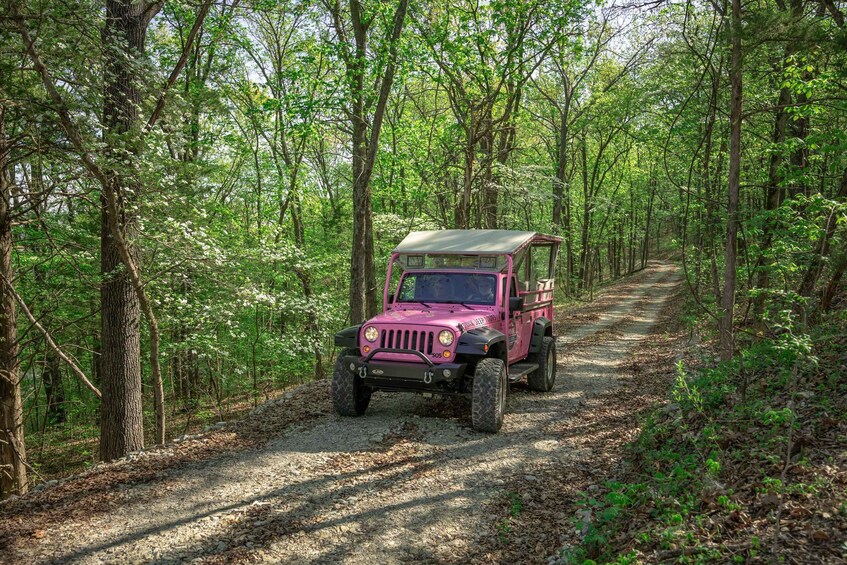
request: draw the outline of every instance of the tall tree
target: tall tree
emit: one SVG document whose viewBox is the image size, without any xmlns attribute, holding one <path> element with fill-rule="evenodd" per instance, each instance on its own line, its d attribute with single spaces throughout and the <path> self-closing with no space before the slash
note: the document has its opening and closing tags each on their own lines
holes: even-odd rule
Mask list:
<svg viewBox="0 0 847 565">
<path fill-rule="evenodd" d="M 729 32 L 730 50 L 730 110 L 729 114 L 730 128 L 728 179 L 727 228 L 726 242 L 724 283 L 719 323 L 720 343 L 720 356 L 722 360 L 730 360 L 734 352 L 734 315 L 737 263 L 737 244 L 741 161 L 741 137 L 743 106 L 742 95 L 743 90 L 742 15 L 741 0 L 731 0 L 731 8 Z"/>
<path fill-rule="evenodd" d="M 210 0 L 203 4 L 195 21 L 183 54 L 168 77 L 146 126 L 140 119 L 142 72 L 146 36 L 150 22 L 161 8 L 161 2 L 107 1 L 105 26 L 102 35 L 104 58 L 103 110 L 105 158 L 102 164 L 94 157 L 33 40 L 16 3 L 11 4 L 12 17 L 23 40 L 27 52 L 58 115 L 61 126 L 86 169 L 100 183 L 100 257 L 102 280 L 100 291 L 102 340 L 98 368 L 103 388 L 101 414 L 100 454 L 102 459 L 110 460 L 143 447 L 144 441 L 141 399 L 140 320 L 142 310 L 148 322 L 150 334 L 150 355 L 156 417 L 156 441 L 163 444 L 165 435 L 164 394 L 158 358 L 159 334 L 158 324 L 140 275 L 138 256 L 134 241 L 138 233 L 137 209 L 143 187 L 139 162 L 144 140 L 143 134 L 155 125 L 164 106 L 166 93 L 176 80 L 185 64 L 193 41 L 208 12 Z"/>
<path fill-rule="evenodd" d="M 12 237 L 12 211 L 13 177 L 10 165 L 11 140 L 7 134 L 6 123 L 7 108 L 0 103 L 0 500 L 12 494 L 24 494 L 27 490 L 26 460 L 24 436 L 22 404 L 20 385 L 19 352 L 15 300 L 11 286 L 13 282 L 12 261 L 13 242 Z"/>
<path fill-rule="evenodd" d="M 101 269 L 104 279 L 101 288 L 101 317 L 102 337 L 100 371 L 102 393 L 100 455 L 103 460 L 110 460 L 142 448 L 144 441 L 141 398 L 140 327 L 141 310 L 131 278 L 125 267 L 122 251 L 137 264 L 138 252 L 131 243 L 138 234 L 138 219 L 134 209 L 143 190 L 139 174 L 131 169 L 141 150 L 139 110 L 141 102 L 141 65 L 149 23 L 161 7 L 161 3 L 132 0 L 111 0 L 106 2 L 106 16 L 103 36 L 104 60 L 104 135 L 110 161 L 115 164 L 129 161 L 129 168 L 122 170 L 116 167 L 107 172 L 108 178 L 101 197 Z M 113 232 L 111 222 L 115 223 L 128 248 L 121 250 L 121 243 Z"/>
<path fill-rule="evenodd" d="M 140 193 L 140 177 L 132 172 L 134 158 L 140 153 L 138 112 L 140 103 L 139 60 L 143 53 L 147 27 L 159 8 L 158 4 L 119 1 L 107 3 L 103 44 L 105 55 L 104 115 L 107 156 L 113 162 L 108 171 L 96 163 L 39 53 L 16 4 L 12 4 L 13 16 L 28 53 L 59 116 L 62 126 L 75 149 L 81 154 L 85 166 L 101 184 L 101 269 L 104 280 L 101 287 L 101 315 L 102 341 L 99 368 L 102 385 L 100 456 L 108 461 L 144 446 L 141 394 L 140 339 L 140 309 L 136 293 L 139 284 L 133 285 L 136 252 L 126 241 L 137 233 L 137 221 L 132 204 Z M 122 171 L 117 164 L 128 162 L 129 168 Z"/>
<path fill-rule="evenodd" d="M 382 51 L 375 53 L 371 45 L 371 29 L 374 23 L 379 23 L 383 7 L 377 2 L 367 7 L 358 0 L 350 0 L 347 12 L 342 12 L 339 0 L 326 0 L 342 59 L 346 69 L 347 103 L 346 112 L 352 127 L 353 235 L 350 276 L 350 321 L 356 323 L 377 314 L 374 256 L 371 181 L 378 149 L 379 137 L 396 70 L 398 44 L 406 17 L 409 0 L 399 0 L 389 25 L 385 25 L 385 34 L 380 38 Z M 384 66 L 378 65 L 381 59 L 385 61 Z"/>
<path fill-rule="evenodd" d="M 474 1 L 452 0 L 444 4 L 427 5 L 427 11 L 417 18 L 418 33 L 428 47 L 432 58 L 439 70 L 437 80 L 443 81 L 455 121 L 462 134 L 461 141 L 462 175 L 460 190 L 455 199 L 453 219 L 455 227 L 463 229 L 474 227 L 497 228 L 498 197 L 497 168 L 505 165 L 515 148 L 517 131 L 515 124 L 520 113 L 525 84 L 552 43 L 551 39 L 538 31 L 551 23 L 561 24 L 563 20 L 544 20 L 540 2 L 528 2 L 517 5 L 499 2 L 482 5 Z M 474 207 L 474 194 L 479 194 Z"/>
<path fill-rule="evenodd" d="M 101 181 L 101 270 L 104 280 L 101 289 L 101 322 L 102 330 L 101 365 L 104 399 L 101 415 L 100 453 L 103 460 L 110 460 L 143 447 L 143 426 L 141 407 L 140 332 L 141 311 L 147 320 L 150 337 L 150 359 L 156 421 L 156 444 L 165 442 L 164 392 L 159 361 L 159 325 L 140 275 L 139 255 L 133 241 L 138 233 L 138 218 L 135 210 L 144 189 L 139 168 L 145 133 L 154 127 L 164 107 L 166 94 L 178 78 L 188 59 L 196 37 L 210 8 L 211 0 L 206 0 L 199 9 L 180 58 L 172 70 L 146 123 L 140 119 L 142 74 L 147 32 L 150 22 L 162 7 L 162 1 L 115 0 L 107 3 L 106 23 L 103 35 L 105 58 L 104 111 L 106 156 L 109 169 L 94 172 Z M 88 169 L 99 168 L 93 162 Z"/>
</svg>

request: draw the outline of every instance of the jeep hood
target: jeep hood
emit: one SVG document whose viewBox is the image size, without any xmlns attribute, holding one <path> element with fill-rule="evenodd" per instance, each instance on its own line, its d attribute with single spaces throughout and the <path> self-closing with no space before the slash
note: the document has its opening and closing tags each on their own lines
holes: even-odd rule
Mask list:
<svg viewBox="0 0 847 565">
<path fill-rule="evenodd" d="M 381 325 L 395 325 L 399 324 L 445 326 L 464 331 L 478 327 L 490 325 L 497 320 L 496 314 L 489 310 L 467 309 L 458 304 L 455 309 L 435 307 L 431 309 L 416 309 L 394 310 L 380 314 L 367 322 L 365 326 L 372 324 Z"/>
</svg>

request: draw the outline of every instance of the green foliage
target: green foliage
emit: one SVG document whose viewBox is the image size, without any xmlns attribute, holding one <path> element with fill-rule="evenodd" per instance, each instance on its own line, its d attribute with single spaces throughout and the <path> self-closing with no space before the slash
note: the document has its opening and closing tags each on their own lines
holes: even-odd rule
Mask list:
<svg viewBox="0 0 847 565">
<path fill-rule="evenodd" d="M 739 543 L 732 530 L 718 531 L 711 524 L 752 513 L 761 497 L 776 496 L 799 503 L 810 498 L 834 497 L 837 488 L 827 474 L 817 474 L 808 457 L 795 456 L 791 467 L 799 470 L 785 481 L 784 466 L 788 434 L 799 435 L 820 428 L 842 403 L 843 379 L 828 376 L 834 366 L 843 363 L 847 349 L 843 336 L 831 341 L 832 336 L 838 334 L 840 325 L 837 315 L 808 334 L 799 336 L 786 333 L 772 339 L 746 343 L 741 360 L 688 371 L 678 363 L 675 384 L 669 393 L 672 403 L 650 412 L 628 454 L 630 469 L 625 482 L 606 483 L 603 497 L 584 497 L 581 505 L 592 512 L 592 521 L 582 545 L 571 550 L 575 560 L 591 557 L 599 562 L 613 563 L 664 550 L 684 550 L 692 562 L 703 563 L 735 558 L 729 550 L 698 547 L 699 540 L 707 536 L 714 545 Z M 750 560 L 760 553 L 758 538 L 753 538 L 742 556 Z M 738 393 L 740 381 L 747 379 L 747 398 L 741 398 Z M 797 393 L 798 385 L 808 390 L 813 384 L 815 393 Z M 739 485 L 739 492 L 725 486 L 729 481 Z M 622 542 L 622 531 L 632 543 Z"/>
<path fill-rule="evenodd" d="M 523 502 L 521 497 L 519 493 L 515 492 L 511 492 L 507 494 L 510 502 L 509 511 L 509 516 L 515 518 L 519 516 L 523 508 Z"/>
<path fill-rule="evenodd" d="M 496 524 L 498 539 L 501 544 L 508 544 L 508 535 L 512 530 L 510 520 L 519 517 L 523 509 L 523 501 L 520 493 L 513 491 L 506 493 L 508 503 L 507 516 L 502 519 Z"/>
</svg>

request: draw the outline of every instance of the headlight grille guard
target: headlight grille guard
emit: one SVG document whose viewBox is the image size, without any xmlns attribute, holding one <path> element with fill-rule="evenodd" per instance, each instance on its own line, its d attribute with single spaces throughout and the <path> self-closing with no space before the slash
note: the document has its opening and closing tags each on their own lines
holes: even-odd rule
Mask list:
<svg viewBox="0 0 847 565">
<path fill-rule="evenodd" d="M 364 358 L 363 362 L 365 363 L 370 362 L 374 355 L 381 353 L 386 353 L 405 354 L 414 355 L 420 358 L 430 367 L 434 367 L 436 365 L 425 355 L 418 351 L 409 349 L 387 348 L 375 348 Z"/>
</svg>

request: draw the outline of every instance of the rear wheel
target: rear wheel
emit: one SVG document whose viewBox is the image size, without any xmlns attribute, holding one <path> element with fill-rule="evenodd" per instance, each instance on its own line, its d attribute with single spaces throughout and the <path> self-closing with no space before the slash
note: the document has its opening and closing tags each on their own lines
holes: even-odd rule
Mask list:
<svg viewBox="0 0 847 565">
<path fill-rule="evenodd" d="M 340 352 L 334 368 L 331 392 L 334 408 L 339 415 L 352 417 L 363 415 L 368 407 L 372 393 L 372 389 L 364 384 L 362 380 L 345 365 L 343 356 L 353 354 L 351 350 L 345 349 Z"/>
<path fill-rule="evenodd" d="M 538 363 L 539 367 L 529 375 L 527 380 L 529 388 L 534 391 L 545 392 L 551 391 L 555 383 L 556 373 L 556 357 L 555 338 L 548 336 L 543 337 L 541 351 L 534 356 L 533 362 Z"/>
<path fill-rule="evenodd" d="M 472 397 L 472 421 L 474 429 L 487 432 L 498 432 L 502 425 L 505 409 L 507 388 L 508 388 L 506 368 L 505 364 L 501 359 L 485 358 L 478 363 L 474 375 Z"/>
</svg>

